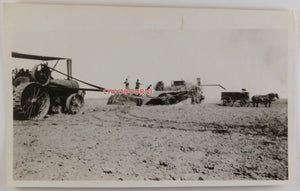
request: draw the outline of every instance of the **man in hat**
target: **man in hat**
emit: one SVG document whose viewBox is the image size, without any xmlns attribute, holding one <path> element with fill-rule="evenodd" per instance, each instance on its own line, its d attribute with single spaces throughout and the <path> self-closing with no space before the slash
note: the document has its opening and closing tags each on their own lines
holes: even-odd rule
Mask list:
<svg viewBox="0 0 300 191">
<path fill-rule="evenodd" d="M 135 88 L 136 90 L 140 89 L 140 85 L 142 85 L 139 81 L 139 79 L 137 79 Z"/>
<path fill-rule="evenodd" d="M 125 84 L 125 89 L 129 89 L 129 82 L 127 77 L 125 81 L 123 84 Z"/>
</svg>

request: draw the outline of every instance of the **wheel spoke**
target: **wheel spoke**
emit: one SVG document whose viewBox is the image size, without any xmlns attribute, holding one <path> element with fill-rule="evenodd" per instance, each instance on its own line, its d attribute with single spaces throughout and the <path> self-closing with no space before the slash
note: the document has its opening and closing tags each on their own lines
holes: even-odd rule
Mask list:
<svg viewBox="0 0 300 191">
<path fill-rule="evenodd" d="M 32 106 L 31 104 L 27 104 L 25 107 L 25 111 L 26 109 L 25 113 L 28 114 Z M 27 108 L 27 106 L 28 106 L 28 107 Z"/>
<path fill-rule="evenodd" d="M 33 105 L 31 105 L 31 106 L 28 117 L 31 118 L 32 108 L 33 110 Z"/>
<path fill-rule="evenodd" d="M 40 99 L 39 98 L 38 102 L 37 102 L 39 107 L 42 108 L 44 106 L 46 98 L 45 100 L 45 98 L 43 99 L 44 98 Z"/>
<path fill-rule="evenodd" d="M 36 90 L 36 86 L 33 87 L 33 92 L 32 97 L 35 97 Z"/>
<path fill-rule="evenodd" d="M 34 117 L 35 116 L 35 112 L 36 106 L 37 105 L 33 104 L 31 113 L 30 118 Z"/>
<path fill-rule="evenodd" d="M 36 97 L 37 101 L 41 99 L 45 94 L 46 96 L 45 92 L 42 92 L 38 94 L 34 97 Z"/>
<path fill-rule="evenodd" d="M 36 103 L 35 105 L 34 109 L 35 107 L 34 112 L 34 116 L 38 116 L 40 112 L 39 113 L 40 108 Z"/>
<path fill-rule="evenodd" d="M 32 88 L 28 89 L 30 90 L 30 94 L 31 96 L 34 95 L 34 89 Z"/>
<path fill-rule="evenodd" d="M 42 96 L 47 95 L 45 94 L 47 93 L 43 92 L 35 99 L 39 100 Z"/>
<path fill-rule="evenodd" d="M 24 89 L 26 90 L 22 93 L 28 98 L 30 98 L 31 97 L 30 93 L 28 89 Z"/>
<path fill-rule="evenodd" d="M 33 106 L 32 117 L 36 117 L 37 115 L 37 111 L 36 113 L 37 107 L 36 102 Z"/>
<path fill-rule="evenodd" d="M 33 96 L 36 97 L 39 95 L 40 89 L 39 87 L 35 95 Z"/>
</svg>

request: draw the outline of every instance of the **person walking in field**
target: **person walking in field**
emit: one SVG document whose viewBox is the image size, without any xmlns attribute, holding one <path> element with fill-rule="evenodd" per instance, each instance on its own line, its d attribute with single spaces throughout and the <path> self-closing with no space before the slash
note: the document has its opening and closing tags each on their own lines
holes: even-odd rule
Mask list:
<svg viewBox="0 0 300 191">
<path fill-rule="evenodd" d="M 123 84 L 125 84 L 125 89 L 129 89 L 129 82 L 127 77 L 125 81 Z"/>
</svg>

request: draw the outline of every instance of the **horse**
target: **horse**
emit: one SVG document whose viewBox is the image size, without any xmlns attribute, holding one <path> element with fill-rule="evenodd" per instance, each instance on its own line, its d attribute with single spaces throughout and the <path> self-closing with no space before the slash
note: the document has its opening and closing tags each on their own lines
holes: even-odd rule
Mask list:
<svg viewBox="0 0 300 191">
<path fill-rule="evenodd" d="M 269 107 L 267 106 L 271 107 L 271 102 L 275 100 L 275 98 L 279 99 L 279 97 L 277 93 L 270 93 L 266 95 L 256 95 L 252 96 L 251 100 L 252 98 L 253 107 L 258 107 L 259 102 L 260 103 L 264 103 L 266 108 L 267 107 Z"/>
</svg>

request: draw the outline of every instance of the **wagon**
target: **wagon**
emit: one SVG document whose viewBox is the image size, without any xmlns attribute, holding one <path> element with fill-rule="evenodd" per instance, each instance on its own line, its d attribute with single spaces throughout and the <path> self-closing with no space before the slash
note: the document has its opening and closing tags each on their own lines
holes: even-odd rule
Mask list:
<svg viewBox="0 0 300 191">
<path fill-rule="evenodd" d="M 241 92 L 222 92 L 221 95 L 221 99 L 223 103 L 223 106 L 233 106 L 234 104 L 234 103 L 238 102 L 240 106 L 245 106 L 249 105 L 250 102 L 249 97 L 249 92 L 243 91 Z"/>
</svg>

